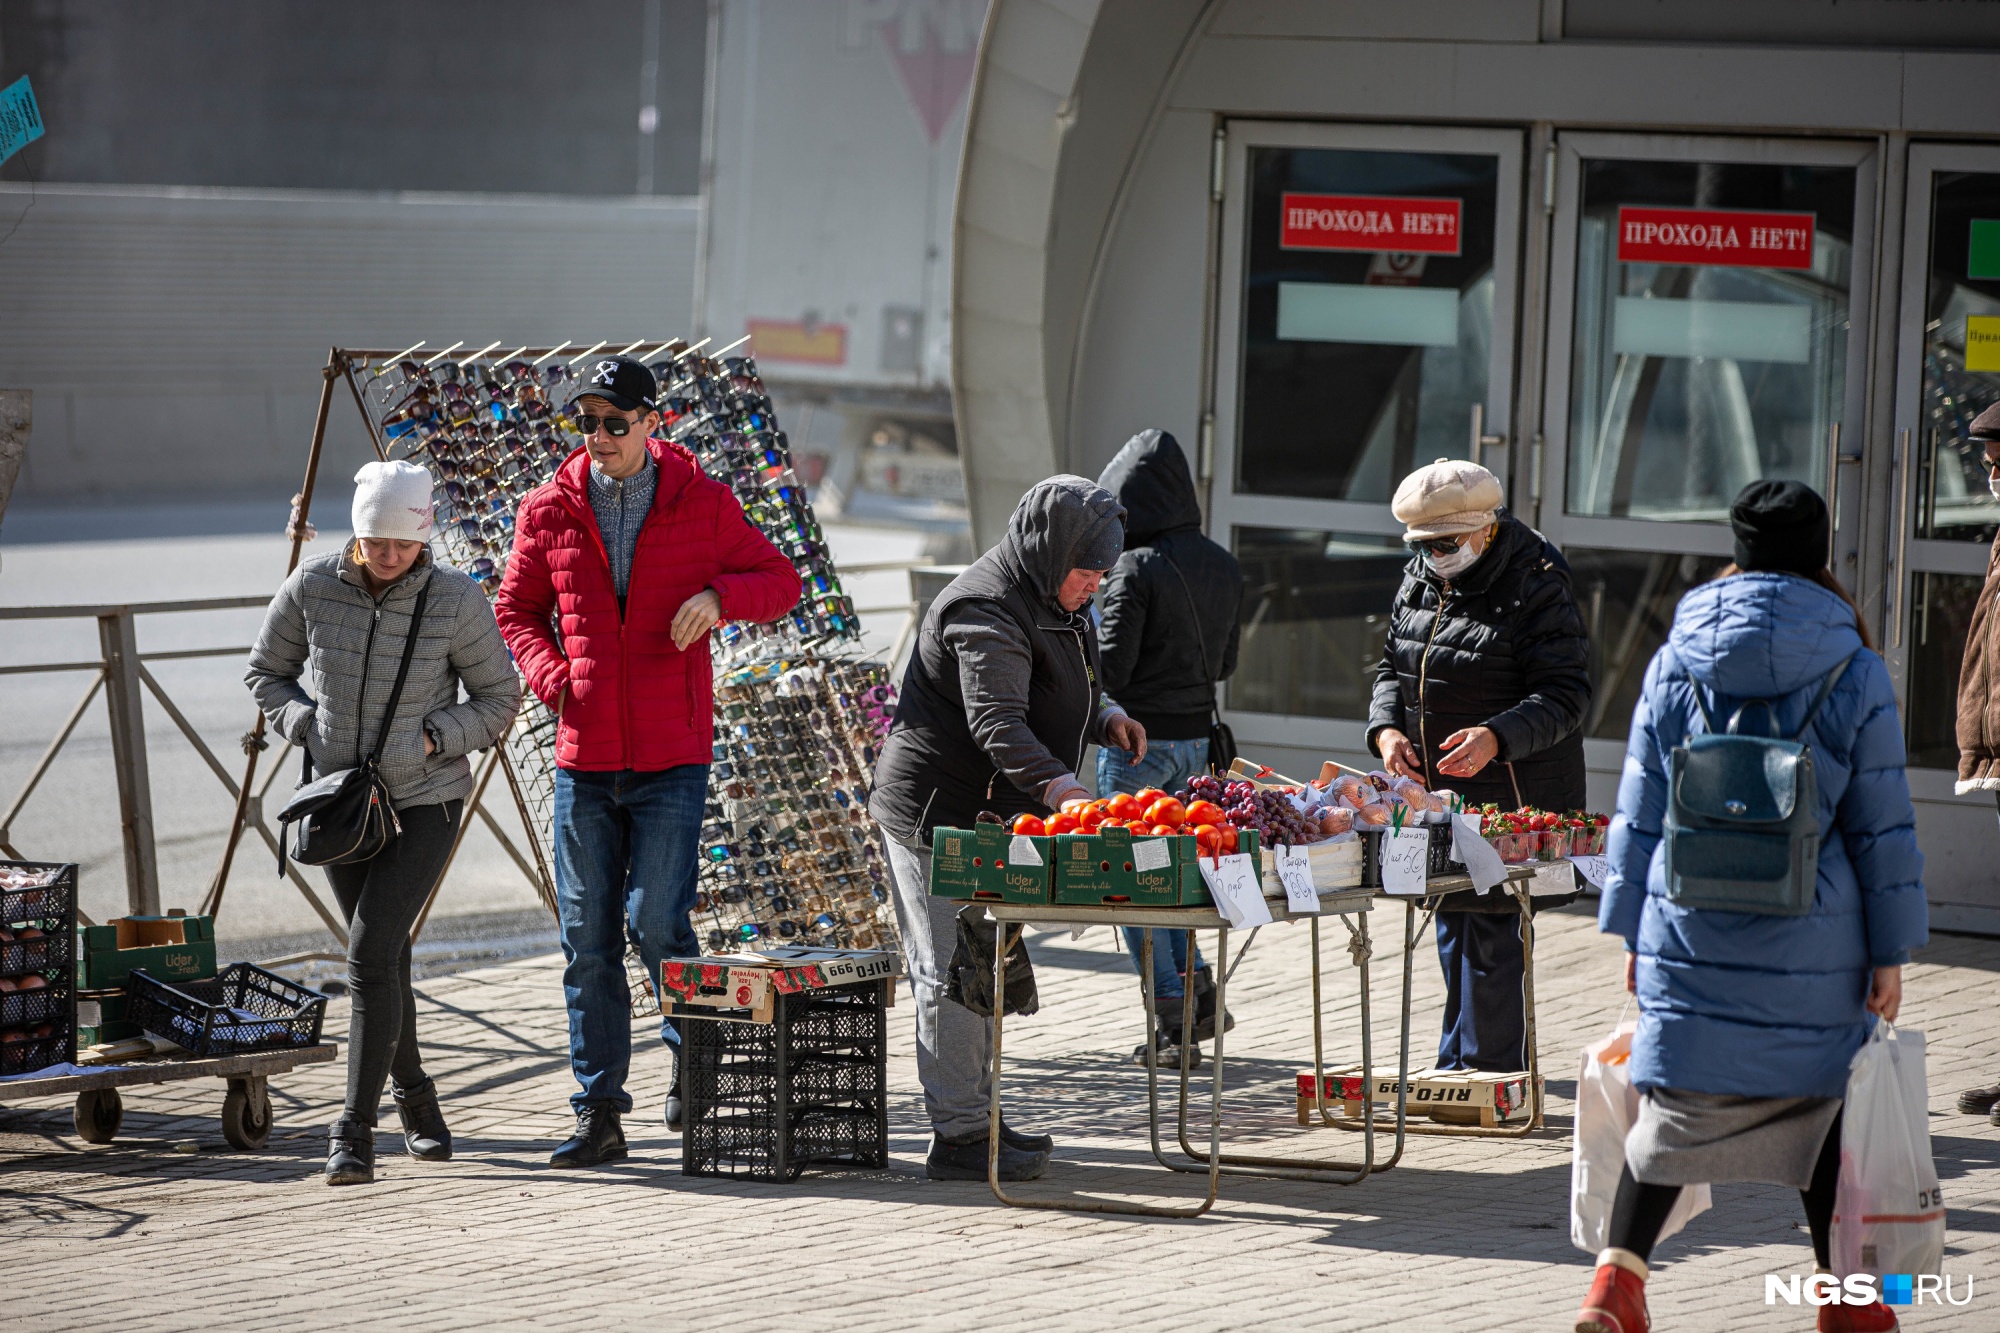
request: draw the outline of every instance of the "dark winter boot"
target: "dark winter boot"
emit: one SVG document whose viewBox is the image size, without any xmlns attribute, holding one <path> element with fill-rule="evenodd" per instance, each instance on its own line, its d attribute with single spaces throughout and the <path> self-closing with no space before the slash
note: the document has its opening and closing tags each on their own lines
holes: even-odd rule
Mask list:
<svg viewBox="0 0 2000 1333">
<path fill-rule="evenodd" d="M 452 1157 L 452 1137 L 442 1115 L 433 1079 L 427 1077 L 418 1085 L 408 1090 L 392 1085 L 392 1094 L 402 1125 L 406 1147 L 410 1156 L 423 1160 L 444 1161 Z"/>
<path fill-rule="evenodd" d="M 1205 964 L 1190 974 L 1189 979 L 1196 1003 L 1195 1022 L 1193 1037 L 1196 1042 L 1212 1041 L 1216 1034 L 1216 992 L 1211 968 Z M 1225 1010 L 1222 1014 L 1222 1032 L 1233 1030 L 1234 1018 Z"/>
<path fill-rule="evenodd" d="M 326 1183 L 334 1186 L 374 1183 L 374 1127 L 343 1118 L 332 1125 L 329 1131 L 329 1154 L 324 1174 Z"/>
<path fill-rule="evenodd" d="M 1184 1059 L 1189 1070 L 1199 1068 L 1202 1058 L 1198 1045 L 1183 1049 L 1180 1045 L 1185 1011 L 1185 997 L 1167 996 L 1156 998 L 1155 1040 L 1158 1052 L 1157 1061 L 1160 1068 L 1178 1070 L 1182 1068 Z M 1143 1041 L 1134 1050 L 1130 1062 L 1142 1067 L 1147 1063 L 1147 1047 Z"/>
</svg>

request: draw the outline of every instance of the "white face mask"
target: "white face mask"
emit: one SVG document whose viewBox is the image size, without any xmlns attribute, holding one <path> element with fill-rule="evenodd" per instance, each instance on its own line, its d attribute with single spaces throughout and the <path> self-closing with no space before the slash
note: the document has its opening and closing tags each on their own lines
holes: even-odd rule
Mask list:
<svg viewBox="0 0 2000 1333">
<path fill-rule="evenodd" d="M 1426 549 L 1424 559 L 1439 577 L 1450 580 L 1462 573 L 1478 560 L 1483 551 L 1474 549 L 1472 540 L 1468 539 L 1460 545 L 1458 549 L 1448 556 L 1439 556 Z"/>
<path fill-rule="evenodd" d="M 1989 473 L 1989 479 L 1988 484 L 1990 493 L 1994 495 L 1996 498 L 2000 498 L 2000 477 L 1996 477 Z"/>
</svg>

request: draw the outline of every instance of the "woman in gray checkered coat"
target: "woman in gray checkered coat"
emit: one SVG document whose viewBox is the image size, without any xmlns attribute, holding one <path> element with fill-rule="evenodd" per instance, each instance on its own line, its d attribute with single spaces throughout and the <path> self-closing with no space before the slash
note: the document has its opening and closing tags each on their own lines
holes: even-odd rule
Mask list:
<svg viewBox="0 0 2000 1333">
<path fill-rule="evenodd" d="M 521 704 L 519 679 L 481 587 L 463 572 L 436 563 L 426 543 L 432 533 L 431 480 L 426 469 L 401 461 L 369 463 L 359 471 L 353 508 L 354 538 L 343 550 L 304 560 L 272 601 L 245 679 L 274 731 L 307 752 L 312 773 L 323 774 L 359 765 L 387 726 L 379 770 L 394 805 L 401 832 L 370 861 L 324 867 L 349 927 L 348 972 L 352 1005 L 346 1102 L 330 1131 L 328 1184 L 368 1183 L 373 1180 L 374 1128 L 385 1080 L 390 1079 L 410 1155 L 434 1161 L 450 1158 L 451 1142 L 432 1081 L 424 1072 L 415 1034 L 409 934 L 451 852 L 472 786 L 470 755 L 501 740 Z M 384 716 L 421 592 L 424 603 L 409 673 L 393 719 Z"/>
</svg>

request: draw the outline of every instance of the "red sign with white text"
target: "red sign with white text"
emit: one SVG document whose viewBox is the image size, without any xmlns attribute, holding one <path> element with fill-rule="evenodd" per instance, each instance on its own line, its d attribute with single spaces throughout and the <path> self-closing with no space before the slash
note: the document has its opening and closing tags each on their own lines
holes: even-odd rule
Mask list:
<svg viewBox="0 0 2000 1333">
<path fill-rule="evenodd" d="M 1622 262 L 1799 269 L 1811 269 L 1813 260 L 1815 215 L 1808 213 L 1622 206 L 1619 211 L 1617 258 Z"/>
<path fill-rule="evenodd" d="M 1281 248 L 1454 255 L 1461 254 L 1462 201 L 1452 199 L 1360 196 L 1287 193 L 1282 195 Z"/>
</svg>

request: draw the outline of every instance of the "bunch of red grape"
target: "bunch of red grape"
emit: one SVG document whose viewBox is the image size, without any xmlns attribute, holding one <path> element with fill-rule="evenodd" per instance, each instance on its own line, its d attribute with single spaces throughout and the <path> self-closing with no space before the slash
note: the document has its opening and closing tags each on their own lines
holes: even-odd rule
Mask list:
<svg viewBox="0 0 2000 1333">
<path fill-rule="evenodd" d="M 1183 801 L 1208 800 L 1221 806 L 1230 824 L 1236 829 L 1255 829 L 1266 847 L 1278 844 L 1301 845 L 1321 841 L 1324 836 L 1315 824 L 1299 811 L 1282 792 L 1239 780 L 1223 782 L 1211 774 L 1193 776 L 1185 791 L 1178 794 Z"/>
</svg>

